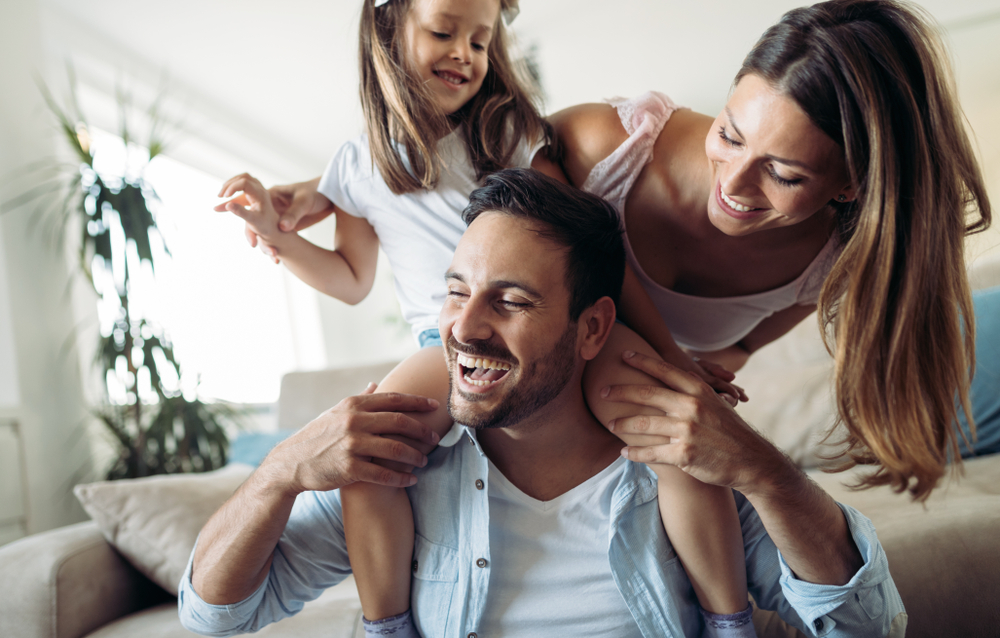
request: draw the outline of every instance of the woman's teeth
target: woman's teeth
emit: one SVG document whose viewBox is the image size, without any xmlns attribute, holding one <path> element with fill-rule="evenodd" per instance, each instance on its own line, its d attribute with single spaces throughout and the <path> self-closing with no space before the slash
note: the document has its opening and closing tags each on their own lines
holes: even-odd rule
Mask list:
<svg viewBox="0 0 1000 638">
<path fill-rule="evenodd" d="M 756 208 L 745 206 L 734 201 L 729 198 L 720 187 L 720 191 L 723 201 L 729 206 L 733 209 L 739 212 L 748 212 L 753 210 L 757 210 Z"/>
</svg>

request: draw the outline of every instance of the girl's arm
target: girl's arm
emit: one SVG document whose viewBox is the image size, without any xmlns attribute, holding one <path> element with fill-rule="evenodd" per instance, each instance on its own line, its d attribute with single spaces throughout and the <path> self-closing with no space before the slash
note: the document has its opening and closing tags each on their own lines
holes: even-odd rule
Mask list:
<svg viewBox="0 0 1000 638">
<path fill-rule="evenodd" d="M 694 355 L 722 366 L 729 371 L 737 371 L 745 365 L 751 354 L 766 345 L 778 339 L 815 311 L 816 304 L 809 305 L 797 305 L 778 312 L 765 319 L 738 343 L 722 350 L 710 352 L 691 352 Z"/>
<path fill-rule="evenodd" d="M 376 271 L 378 239 L 373 228 L 367 221 L 348 214 L 335 207 L 336 223 L 334 250 L 329 250 L 315 245 L 296 233 L 283 233 L 276 241 L 264 240 L 276 249 L 276 255 L 296 277 L 321 292 L 351 305 L 357 304 L 365 298 L 372 288 Z"/>
<path fill-rule="evenodd" d="M 665 361 L 681 369 L 695 374 L 702 379 L 717 391 L 727 394 L 738 400 L 747 400 L 741 389 L 729 383 L 736 377 L 727 371 L 714 368 L 711 373 L 703 368 L 676 344 L 667 326 L 630 265 L 626 264 L 625 274 L 619 308 L 620 318 L 633 330 L 645 339 Z M 725 365 L 712 359 L 713 362 Z"/>
<path fill-rule="evenodd" d="M 259 181 L 247 174 L 231 180 L 223 192 L 227 197 L 242 191 L 243 197 L 229 201 L 224 206 L 225 210 L 232 212 L 246 221 L 251 231 L 278 255 L 295 276 L 319 291 L 350 304 L 356 304 L 366 297 L 372 286 L 376 268 L 378 240 L 373 228 L 365 221 L 333 208 L 337 218 L 334 250 L 325 249 L 315 245 L 296 233 L 285 233 L 278 228 L 279 216 L 272 204 L 271 197 Z"/>
</svg>

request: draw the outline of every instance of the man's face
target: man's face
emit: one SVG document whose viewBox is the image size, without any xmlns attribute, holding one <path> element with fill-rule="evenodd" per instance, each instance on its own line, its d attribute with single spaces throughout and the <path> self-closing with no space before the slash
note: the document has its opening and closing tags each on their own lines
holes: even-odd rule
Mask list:
<svg viewBox="0 0 1000 638">
<path fill-rule="evenodd" d="M 565 282 L 565 248 L 537 235 L 528 221 L 497 213 L 484 213 L 471 224 L 459 244 L 446 278 L 449 292 L 439 322 L 450 376 L 449 413 L 458 422 L 474 428 L 512 427 L 562 394 L 582 361 L 578 354 L 578 323 L 569 319 L 570 295 Z"/>
</svg>

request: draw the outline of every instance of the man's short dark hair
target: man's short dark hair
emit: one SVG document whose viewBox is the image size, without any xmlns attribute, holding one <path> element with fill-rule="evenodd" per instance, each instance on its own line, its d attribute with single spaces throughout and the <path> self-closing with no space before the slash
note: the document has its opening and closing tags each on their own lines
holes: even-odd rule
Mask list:
<svg viewBox="0 0 1000 638">
<path fill-rule="evenodd" d="M 602 297 L 609 296 L 617 305 L 621 292 L 625 266 L 625 252 L 620 217 L 614 208 L 601 198 L 574 188 L 532 169 L 506 169 L 487 176 L 484 186 L 474 191 L 463 214 L 464 221 L 470 225 L 481 213 L 496 212 L 537 222 L 539 235 L 566 247 L 566 281 L 570 294 L 570 319 L 576 321 L 583 311 Z"/>
</svg>

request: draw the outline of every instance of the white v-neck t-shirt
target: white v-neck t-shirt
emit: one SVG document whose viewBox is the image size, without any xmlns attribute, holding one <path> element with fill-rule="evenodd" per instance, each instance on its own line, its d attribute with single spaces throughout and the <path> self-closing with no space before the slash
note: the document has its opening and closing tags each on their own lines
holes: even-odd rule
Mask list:
<svg viewBox="0 0 1000 638">
<path fill-rule="evenodd" d="M 504 477 L 493 464 L 489 464 L 490 570 L 489 596 L 477 634 L 483 638 L 545 635 L 546 629 L 560 636 L 588 637 L 641 638 L 641 633 L 614 581 L 609 561 L 610 521 L 613 493 L 623 474 L 625 459 L 619 458 L 606 468 L 580 485 L 550 501 L 539 501 L 525 494 Z"/>
</svg>

